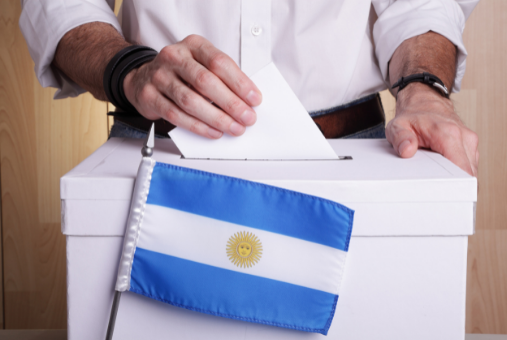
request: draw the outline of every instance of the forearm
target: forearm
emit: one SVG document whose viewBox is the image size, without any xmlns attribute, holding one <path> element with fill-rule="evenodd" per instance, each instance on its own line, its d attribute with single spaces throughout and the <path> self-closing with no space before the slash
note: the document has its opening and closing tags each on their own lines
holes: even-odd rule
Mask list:
<svg viewBox="0 0 507 340">
<path fill-rule="evenodd" d="M 106 23 L 98 22 L 94 22 L 79 26 L 66 33 L 60 41 L 57 48 L 52 65 L 57 68 L 84 89 L 92 93 L 94 97 L 100 100 L 107 100 L 103 87 L 103 74 L 108 63 L 118 51 L 130 45 L 113 26 Z"/>
<path fill-rule="evenodd" d="M 408 84 L 402 91 L 391 90 L 397 99 L 396 108 L 396 117 L 390 121 L 386 127 L 386 137 L 401 157 L 405 158 L 412 157 L 416 152 L 418 148 L 428 148 L 441 154 L 472 175 L 476 176 L 479 156 L 477 135 L 465 126 L 456 113 L 451 100 L 442 96 L 437 89 L 422 83 L 416 82 Z M 456 70 L 456 48 L 446 37 L 430 32 L 407 40 L 398 47 L 390 61 L 389 70 L 389 76 L 391 84 L 395 83 L 400 77 L 423 72 L 431 73 L 440 78 L 448 89 L 452 89 Z"/>
<path fill-rule="evenodd" d="M 408 39 L 399 46 L 393 55 L 389 64 L 389 78 L 391 85 L 403 76 L 408 76 L 413 74 L 427 72 L 435 75 L 441 79 L 449 90 L 452 89 L 456 73 L 456 47 L 448 39 L 441 35 L 433 32 L 430 32 Z M 398 89 L 391 89 L 392 92 L 396 97 Z"/>
</svg>

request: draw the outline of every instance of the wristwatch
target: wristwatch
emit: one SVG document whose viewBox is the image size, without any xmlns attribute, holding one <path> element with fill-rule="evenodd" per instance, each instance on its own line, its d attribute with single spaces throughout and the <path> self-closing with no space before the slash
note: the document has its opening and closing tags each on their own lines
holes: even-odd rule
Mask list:
<svg viewBox="0 0 507 340">
<path fill-rule="evenodd" d="M 442 95 L 446 98 L 449 98 L 449 92 L 447 88 L 441 80 L 436 76 L 429 73 L 425 72 L 423 73 L 415 74 L 405 77 L 401 77 L 392 87 L 392 89 L 399 87 L 398 93 L 410 83 L 415 82 L 421 82 L 430 86 L 437 88 Z"/>
</svg>

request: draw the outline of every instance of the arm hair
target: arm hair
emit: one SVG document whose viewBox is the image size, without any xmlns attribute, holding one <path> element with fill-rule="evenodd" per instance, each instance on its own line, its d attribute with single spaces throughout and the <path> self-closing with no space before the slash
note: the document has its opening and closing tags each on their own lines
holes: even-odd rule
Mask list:
<svg viewBox="0 0 507 340">
<path fill-rule="evenodd" d="M 108 101 L 103 86 L 103 77 L 105 69 L 108 63 L 117 52 L 130 45 L 116 29 L 109 24 L 100 22 L 92 22 L 77 27 L 67 32 L 59 42 L 52 65 L 58 69 L 84 89 L 90 92 L 96 98 L 100 100 Z"/>
</svg>

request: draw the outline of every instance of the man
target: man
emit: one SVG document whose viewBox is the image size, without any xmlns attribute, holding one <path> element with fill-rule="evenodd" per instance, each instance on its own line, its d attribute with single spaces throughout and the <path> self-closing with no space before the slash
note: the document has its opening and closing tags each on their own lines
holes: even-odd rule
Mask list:
<svg viewBox="0 0 507 340">
<path fill-rule="evenodd" d="M 387 0 L 321 0 L 315 1 L 293 0 L 218 0 L 214 1 L 184 0 L 125 0 L 120 14 L 121 26 L 111 11 L 113 1 L 95 0 L 67 0 L 63 2 L 24 0 L 20 24 L 34 61 L 37 75 L 42 85 L 61 89 L 56 96 L 62 98 L 88 90 L 98 99 L 107 100 L 103 82 L 107 65 L 118 53 L 134 43 L 147 45 L 161 51 L 154 59 L 130 70 L 119 85 L 128 105 L 132 105 L 141 115 L 150 120 L 162 119 L 207 138 L 219 138 L 225 133 L 240 137 L 257 119 L 251 107 L 260 104 L 263 96 L 248 77 L 273 60 L 296 94 L 327 137 L 338 137 L 374 135 L 383 136 L 383 122 L 371 117 L 377 96 L 370 96 L 401 80 L 401 86 L 392 90 L 397 99 L 396 116 L 385 129 L 387 139 L 402 158 L 412 157 L 419 147 L 431 149 L 442 154 L 471 175 L 476 175 L 479 155 L 477 135 L 463 125 L 445 93 L 446 89 L 458 90 L 464 73 L 466 53 L 461 36 L 466 18 L 478 1 L 430 0 L 395 1 Z M 424 72 L 431 74 L 431 79 L 439 78 L 441 83 L 429 87 L 426 75 L 405 86 L 402 78 L 417 75 Z M 124 118 L 118 118 L 118 125 L 134 131 L 143 124 Z"/>
</svg>

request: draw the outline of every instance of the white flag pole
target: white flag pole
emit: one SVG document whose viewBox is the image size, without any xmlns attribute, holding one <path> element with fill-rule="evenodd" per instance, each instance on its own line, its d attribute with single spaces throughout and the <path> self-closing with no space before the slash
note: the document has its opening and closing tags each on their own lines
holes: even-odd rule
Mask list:
<svg viewBox="0 0 507 340">
<path fill-rule="evenodd" d="M 110 315 L 108 326 L 106 334 L 106 340 L 112 340 L 115 326 L 116 318 L 118 311 L 121 295 L 121 291 L 115 289 L 115 292 Z M 141 151 L 143 158 L 143 160 L 147 158 L 151 158 L 153 154 L 154 142 L 154 123 L 153 123 L 146 139 L 143 147 Z M 136 195 L 137 190 L 134 189 L 133 195 Z M 132 200 L 136 199 L 136 197 L 132 197 Z M 143 167 L 141 165 L 140 169 Z M 139 176 L 135 177 L 138 178 Z"/>
</svg>

